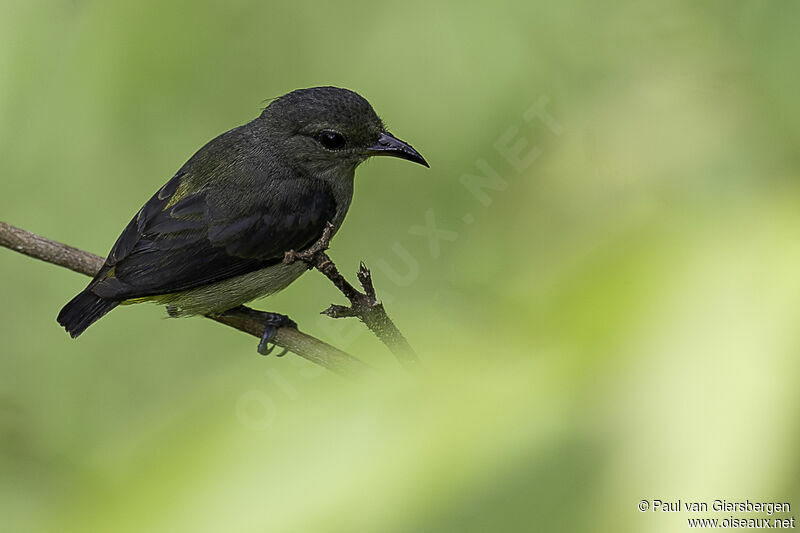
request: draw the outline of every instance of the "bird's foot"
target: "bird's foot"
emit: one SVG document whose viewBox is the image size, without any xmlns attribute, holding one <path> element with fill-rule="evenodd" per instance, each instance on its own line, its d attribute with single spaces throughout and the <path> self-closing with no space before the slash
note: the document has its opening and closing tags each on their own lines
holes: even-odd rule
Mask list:
<svg viewBox="0 0 800 533">
<path fill-rule="evenodd" d="M 287 316 L 281 314 L 269 312 L 261 312 L 264 318 L 265 328 L 257 349 L 258 353 L 262 355 L 269 355 L 275 349 L 275 344 L 269 345 L 276 335 L 278 327 L 291 327 L 297 329 L 297 324 Z M 285 348 L 275 356 L 281 357 L 288 352 L 288 348 Z"/>
</svg>

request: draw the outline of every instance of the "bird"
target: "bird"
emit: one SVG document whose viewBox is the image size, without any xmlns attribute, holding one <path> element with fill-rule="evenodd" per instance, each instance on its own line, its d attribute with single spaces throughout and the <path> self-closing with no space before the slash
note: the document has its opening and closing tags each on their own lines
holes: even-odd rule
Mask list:
<svg viewBox="0 0 800 533">
<path fill-rule="evenodd" d="M 118 305 L 147 302 L 166 305 L 169 316 L 220 315 L 247 302 L 283 290 L 309 268 L 301 262 L 289 264 L 283 260 L 287 251 L 305 250 L 319 240 L 329 223 L 331 236 L 341 227 L 352 200 L 356 167 L 372 156 L 393 156 L 429 167 L 426 159 L 409 144 L 392 135 L 367 100 L 352 90 L 328 86 L 294 90 L 271 101 L 254 120 L 221 134 L 200 148 L 141 208 L 122 231 L 101 268 L 88 285 L 62 308 L 56 320 L 74 338 Z M 258 353 L 267 354 L 278 326 L 297 326 L 288 316 L 266 311 L 265 329 L 258 346 Z"/>
</svg>

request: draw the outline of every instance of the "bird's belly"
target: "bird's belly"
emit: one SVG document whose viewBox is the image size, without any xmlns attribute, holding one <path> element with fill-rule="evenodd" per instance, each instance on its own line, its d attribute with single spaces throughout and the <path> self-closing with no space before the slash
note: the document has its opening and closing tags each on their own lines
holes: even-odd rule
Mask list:
<svg viewBox="0 0 800 533">
<path fill-rule="evenodd" d="M 281 263 L 253 272 L 231 278 L 205 286 L 178 293 L 160 296 L 155 300 L 159 303 L 164 303 L 170 305 L 170 315 L 175 316 L 200 315 L 220 313 L 260 297 L 270 295 L 283 289 L 305 272 L 307 268 L 305 263 L 299 261 L 292 264 Z"/>
</svg>

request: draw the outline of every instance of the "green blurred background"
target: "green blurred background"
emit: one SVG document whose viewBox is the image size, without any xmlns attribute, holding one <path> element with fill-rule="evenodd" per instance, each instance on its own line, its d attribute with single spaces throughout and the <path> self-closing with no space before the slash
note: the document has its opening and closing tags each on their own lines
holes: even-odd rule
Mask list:
<svg viewBox="0 0 800 533">
<path fill-rule="evenodd" d="M 397 160 L 370 161 L 358 171 L 355 201 L 331 254 L 350 278 L 362 259 L 370 266 L 390 313 L 426 361 L 427 373 L 419 380 L 408 379 L 378 342 L 355 321 L 331 321 L 317 313 L 342 297 L 315 272 L 257 307 L 288 313 L 306 330 L 381 368 L 381 377 L 352 384 L 295 357 L 258 357 L 255 339 L 200 319 L 165 320 L 163 309 L 147 305 L 119 308 L 74 342 L 54 323 L 58 309 L 88 281 L 77 274 L 0 249 L 0 514 L 4 532 L 94 531 L 137 532 L 683 531 L 688 514 L 640 513 L 639 499 L 793 501 L 800 506 L 800 361 L 800 136 L 798 3 L 701 2 L 637 3 L 583 1 L 482 3 L 448 2 L 133 2 L 1 0 L 0 7 L 0 219 L 102 255 L 140 205 L 205 141 L 257 115 L 265 100 L 300 87 L 330 84 L 354 89 L 369 99 L 394 132 L 420 150 L 432 164 L 429 170 Z M 495 187 L 474 192 L 464 185 L 490 167 Z M 447 234 L 432 243 L 420 233 L 427 219 Z"/>
</svg>

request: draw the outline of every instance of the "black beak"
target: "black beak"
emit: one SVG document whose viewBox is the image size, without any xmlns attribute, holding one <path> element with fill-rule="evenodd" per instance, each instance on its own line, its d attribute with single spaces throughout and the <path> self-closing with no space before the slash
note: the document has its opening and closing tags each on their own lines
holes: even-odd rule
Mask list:
<svg viewBox="0 0 800 533">
<path fill-rule="evenodd" d="M 396 138 L 388 132 L 382 132 L 376 144 L 366 150 L 371 155 L 377 155 L 392 156 L 418 163 L 429 168 L 429 164 L 425 160 L 422 155 L 418 153 L 415 149 L 405 142 Z"/>
</svg>

